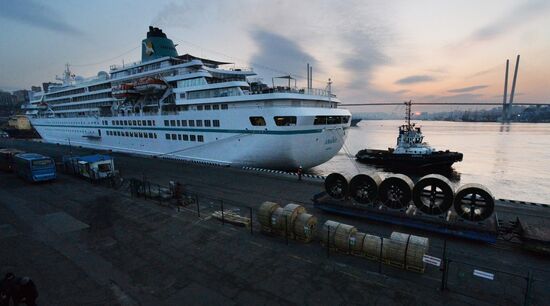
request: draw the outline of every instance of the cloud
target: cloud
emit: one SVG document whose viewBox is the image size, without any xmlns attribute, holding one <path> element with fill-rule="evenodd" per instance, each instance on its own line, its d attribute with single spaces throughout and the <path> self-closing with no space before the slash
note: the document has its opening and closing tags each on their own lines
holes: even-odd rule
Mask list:
<svg viewBox="0 0 550 306">
<path fill-rule="evenodd" d="M 254 53 L 251 58 L 251 63 L 262 72 L 261 75 L 272 76 L 276 76 L 284 74 L 290 74 L 304 78 L 304 72 L 306 69 L 306 63 L 316 66 L 318 62 L 315 58 L 306 52 L 294 41 L 279 34 L 261 29 L 263 30 L 254 30 L 250 33 L 258 48 L 257 52 Z"/>
<path fill-rule="evenodd" d="M 477 86 L 472 86 L 461 88 L 452 89 L 448 90 L 448 92 L 453 93 L 463 93 L 475 91 L 481 89 L 489 87 L 486 85 L 475 85 Z"/>
<path fill-rule="evenodd" d="M 433 82 L 437 80 L 433 77 L 428 75 L 413 75 L 398 80 L 394 83 L 403 85 L 404 84 L 412 84 L 426 82 Z"/>
<path fill-rule="evenodd" d="M 384 54 L 380 46 L 380 42 L 376 38 L 376 33 L 372 31 L 365 30 L 361 31 L 360 30 L 347 32 L 342 37 L 349 46 L 349 52 L 342 55 L 340 65 L 347 73 L 351 81 L 345 86 L 350 89 L 363 89 L 371 85 L 369 81 L 372 77 L 375 70 L 380 67 L 389 63 L 390 61 L 389 57 Z"/>
<path fill-rule="evenodd" d="M 546 11 L 550 6 L 550 2 L 546 0 L 540 0 L 536 1 L 528 1 L 522 2 L 504 15 L 473 32 L 470 36 L 468 40 L 473 41 L 482 41 L 494 39 L 503 34 L 511 31 L 525 23 L 530 21 L 534 18 L 546 16 Z"/>
<path fill-rule="evenodd" d="M 407 89 L 403 89 L 401 90 L 396 91 L 393 93 L 397 94 L 401 94 L 406 93 L 411 91 Z"/>
<path fill-rule="evenodd" d="M 36 2 L 33 0 L 20 0 L 16 1 L 1 1 L 0 8 L 0 17 L 8 19 L 24 24 L 60 33 L 77 36 L 83 34 L 83 32 L 77 28 L 65 22 L 60 14 L 45 4 Z"/>
</svg>

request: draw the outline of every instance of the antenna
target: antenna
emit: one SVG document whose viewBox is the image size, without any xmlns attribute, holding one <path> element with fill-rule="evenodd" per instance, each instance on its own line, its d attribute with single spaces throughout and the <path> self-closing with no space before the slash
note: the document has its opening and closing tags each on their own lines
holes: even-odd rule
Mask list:
<svg viewBox="0 0 550 306">
<path fill-rule="evenodd" d="M 412 100 L 408 100 L 410 101 L 405 101 L 404 103 L 406 106 L 406 120 L 407 126 L 411 127 L 410 126 L 411 116 L 411 110 Z"/>
</svg>

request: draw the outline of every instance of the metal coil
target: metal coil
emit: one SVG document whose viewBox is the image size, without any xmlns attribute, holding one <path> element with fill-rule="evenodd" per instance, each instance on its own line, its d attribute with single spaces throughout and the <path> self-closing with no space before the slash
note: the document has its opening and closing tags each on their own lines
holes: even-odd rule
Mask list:
<svg viewBox="0 0 550 306">
<path fill-rule="evenodd" d="M 359 203 L 363 204 L 367 204 L 372 203 L 377 199 L 378 195 L 378 188 L 382 180 L 379 174 L 375 173 L 370 175 L 364 174 L 360 174 L 353 177 L 349 185 L 350 194 L 353 199 Z"/>
<path fill-rule="evenodd" d="M 396 174 L 386 178 L 379 186 L 379 198 L 382 203 L 386 206 L 393 209 L 400 209 L 406 207 L 410 202 L 412 198 L 412 190 L 414 185 L 411 179 L 404 175 L 400 174 Z"/>
<path fill-rule="evenodd" d="M 454 194 L 454 190 L 449 180 L 441 175 L 435 174 L 431 174 L 423 177 L 416 183 L 413 189 L 413 203 L 418 209 L 427 214 L 434 215 L 439 215 L 449 210 L 453 206 Z"/>
</svg>

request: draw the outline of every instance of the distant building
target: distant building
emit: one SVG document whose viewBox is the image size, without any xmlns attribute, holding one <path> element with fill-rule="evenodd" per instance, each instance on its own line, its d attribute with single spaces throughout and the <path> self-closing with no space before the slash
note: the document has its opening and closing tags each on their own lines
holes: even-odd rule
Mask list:
<svg viewBox="0 0 550 306">
<path fill-rule="evenodd" d="M 9 105 L 7 106 L 15 105 L 17 102 L 17 98 L 10 93 L 8 92 L 0 91 L 0 105 Z"/>
<path fill-rule="evenodd" d="M 16 102 L 21 104 L 24 103 L 29 102 L 29 90 L 16 90 L 18 91 L 14 91 L 13 94 L 16 98 Z"/>
</svg>

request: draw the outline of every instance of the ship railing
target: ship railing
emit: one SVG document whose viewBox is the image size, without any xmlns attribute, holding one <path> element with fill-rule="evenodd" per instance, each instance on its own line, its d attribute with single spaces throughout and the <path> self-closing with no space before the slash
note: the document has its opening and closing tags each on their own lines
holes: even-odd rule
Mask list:
<svg viewBox="0 0 550 306">
<path fill-rule="evenodd" d="M 330 97 L 334 98 L 337 96 L 327 91 L 328 90 L 313 88 L 296 88 L 288 87 L 279 86 L 272 88 L 268 88 L 260 90 L 251 90 L 249 94 L 258 94 L 281 93 L 288 93 L 301 94 L 319 96 Z"/>
</svg>

